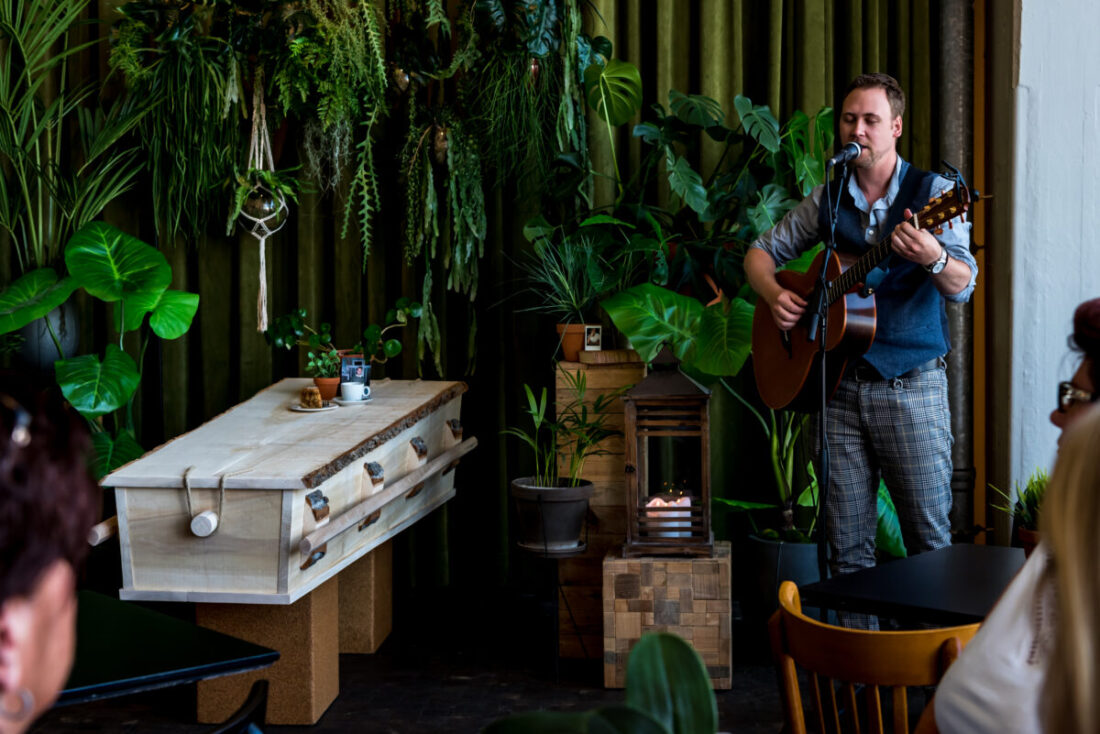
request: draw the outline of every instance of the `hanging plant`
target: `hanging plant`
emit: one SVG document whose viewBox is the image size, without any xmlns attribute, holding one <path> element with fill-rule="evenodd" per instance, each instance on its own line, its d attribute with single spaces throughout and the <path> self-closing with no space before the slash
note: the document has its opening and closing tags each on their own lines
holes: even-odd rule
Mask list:
<svg viewBox="0 0 1100 734">
<path fill-rule="evenodd" d="M 124 18 L 116 26 L 108 65 L 123 77 L 131 97 L 154 105 L 140 127 L 143 148 L 147 154 L 154 216 L 161 238 L 170 239 L 179 234 L 196 237 L 221 207 L 222 184 L 231 179 L 241 136 L 237 120 L 243 115 L 241 74 L 237 56 L 227 39 L 233 34 L 232 25 L 248 21 L 222 4 L 203 4 L 149 0 L 135 0 L 118 9 Z"/>
</svg>

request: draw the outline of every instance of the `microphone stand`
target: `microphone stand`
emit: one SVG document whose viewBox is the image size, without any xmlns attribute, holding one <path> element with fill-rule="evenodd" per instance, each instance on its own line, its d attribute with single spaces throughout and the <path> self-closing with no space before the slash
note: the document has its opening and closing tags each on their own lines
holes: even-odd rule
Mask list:
<svg viewBox="0 0 1100 734">
<path fill-rule="evenodd" d="M 828 517 L 825 511 L 829 488 L 830 466 L 828 443 L 826 434 L 827 424 L 827 352 L 825 346 L 827 342 L 829 301 L 827 273 L 828 265 L 836 251 L 835 232 L 840 201 L 848 187 L 851 171 L 845 161 L 841 171 L 841 182 L 836 203 L 832 202 L 829 181 L 825 182 L 826 209 L 829 220 L 828 235 L 825 240 L 821 271 L 809 314 L 808 337 L 812 342 L 820 329 L 820 339 L 817 356 L 820 380 L 819 441 L 820 445 L 819 462 L 819 502 L 821 526 L 817 546 L 818 573 L 823 581 L 827 578 L 827 529 Z"/>
</svg>

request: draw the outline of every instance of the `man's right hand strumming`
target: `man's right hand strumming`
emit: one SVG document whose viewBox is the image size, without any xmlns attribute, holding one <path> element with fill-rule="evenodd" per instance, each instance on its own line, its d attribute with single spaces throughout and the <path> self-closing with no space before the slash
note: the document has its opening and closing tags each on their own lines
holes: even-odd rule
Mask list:
<svg viewBox="0 0 1100 734">
<path fill-rule="evenodd" d="M 807 302 L 795 292 L 783 288 L 776 279 L 775 274 L 776 265 L 770 254 L 760 249 L 750 249 L 746 255 L 744 265 L 746 277 L 752 287 L 770 308 L 774 321 L 781 330 L 790 330 L 801 318 L 807 306 Z"/>
<path fill-rule="evenodd" d="M 802 317 L 807 305 L 806 301 L 793 291 L 781 289 L 774 301 L 770 303 L 773 318 L 780 329 L 786 331 L 792 329 Z"/>
</svg>

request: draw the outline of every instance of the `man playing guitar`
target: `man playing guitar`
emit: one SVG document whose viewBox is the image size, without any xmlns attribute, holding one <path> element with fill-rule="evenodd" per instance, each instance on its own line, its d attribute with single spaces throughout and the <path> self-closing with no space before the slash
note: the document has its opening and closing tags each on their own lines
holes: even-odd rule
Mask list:
<svg viewBox="0 0 1100 734">
<path fill-rule="evenodd" d="M 839 201 L 835 237 L 838 252 L 857 256 L 892 232 L 889 268 L 874 290 L 877 318 L 872 346 L 860 360 L 850 362 L 829 404 L 826 431 L 830 460 L 830 479 L 825 512 L 832 573 L 839 575 L 874 565 L 878 478 L 884 478 L 896 505 L 905 545 L 911 554 L 949 545 L 952 471 L 950 418 L 944 356 L 950 347 L 944 301 L 967 302 L 974 288 L 978 269 L 969 249 L 970 224 L 958 222 L 936 234 L 912 225 L 912 213 L 953 185 L 945 178 L 916 169 L 898 155 L 895 144 L 901 135 L 905 96 L 897 81 L 884 73 L 857 76 L 849 86 L 841 110 L 838 142 L 862 145 L 846 190 L 841 193 L 839 180 L 830 184 L 831 202 Z M 820 186 L 752 245 L 743 262 L 748 281 L 768 307 L 777 326 L 786 332 L 807 316 L 807 298 L 783 287 L 776 279 L 775 269 L 828 237 L 825 184 Z M 876 620 L 851 618 L 849 624 L 874 627 Z"/>
</svg>

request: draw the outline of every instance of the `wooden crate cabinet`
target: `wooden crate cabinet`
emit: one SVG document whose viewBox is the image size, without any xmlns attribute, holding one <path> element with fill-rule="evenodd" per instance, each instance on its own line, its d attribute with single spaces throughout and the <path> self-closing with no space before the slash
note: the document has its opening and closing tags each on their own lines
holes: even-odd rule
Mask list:
<svg viewBox="0 0 1100 734">
<path fill-rule="evenodd" d="M 626 493 L 624 449 L 623 438 L 617 435 L 603 444 L 611 453 L 590 458 L 585 463 L 582 477 L 593 482 L 595 491 L 590 503 L 587 551 L 583 555 L 559 560 L 559 578 L 564 599 L 559 595 L 559 655 L 567 658 L 598 657 L 602 646 L 602 560 L 612 547 L 622 546 L 626 533 Z M 599 396 L 638 383 L 645 375 L 645 364 L 638 361 L 606 364 L 559 363 L 559 373 L 556 377 L 556 404 L 560 406 L 574 397 L 564 372 L 575 373 L 582 370 L 586 377 L 586 402 L 590 404 Z M 621 431 L 623 427 L 623 408 L 621 400 L 616 400 L 609 414 L 607 425 Z M 567 471 L 569 454 L 561 454 L 559 458 L 559 469 Z M 580 631 L 583 649 L 569 615 L 570 609 Z"/>
<path fill-rule="evenodd" d="M 267 722 L 273 724 L 315 724 L 338 691 L 338 652 L 374 652 L 391 629 L 392 537 L 453 497 L 456 459 L 477 443 L 463 438 L 459 416 L 465 385 L 457 382 L 377 381 L 370 404 L 312 413 L 290 411 L 309 379 L 287 379 L 106 477 L 102 484 L 115 488 L 122 562 L 122 599 L 196 602 L 199 624 L 279 650 L 282 657 L 269 671 L 206 682 L 199 689 L 199 718 L 205 722 L 221 721 L 244 701 L 254 677 L 271 679 Z M 217 531 L 202 538 L 193 532 L 190 518 L 204 512 L 218 513 Z"/>
<path fill-rule="evenodd" d="M 729 689 L 731 685 L 731 559 L 729 542 L 717 542 L 712 558 L 639 557 L 623 558 L 620 548 L 613 549 L 603 560 L 603 625 L 604 685 L 610 688 L 624 687 L 629 652 L 644 633 L 662 631 L 674 633 L 683 638 L 701 655 L 714 689 Z"/>
</svg>

